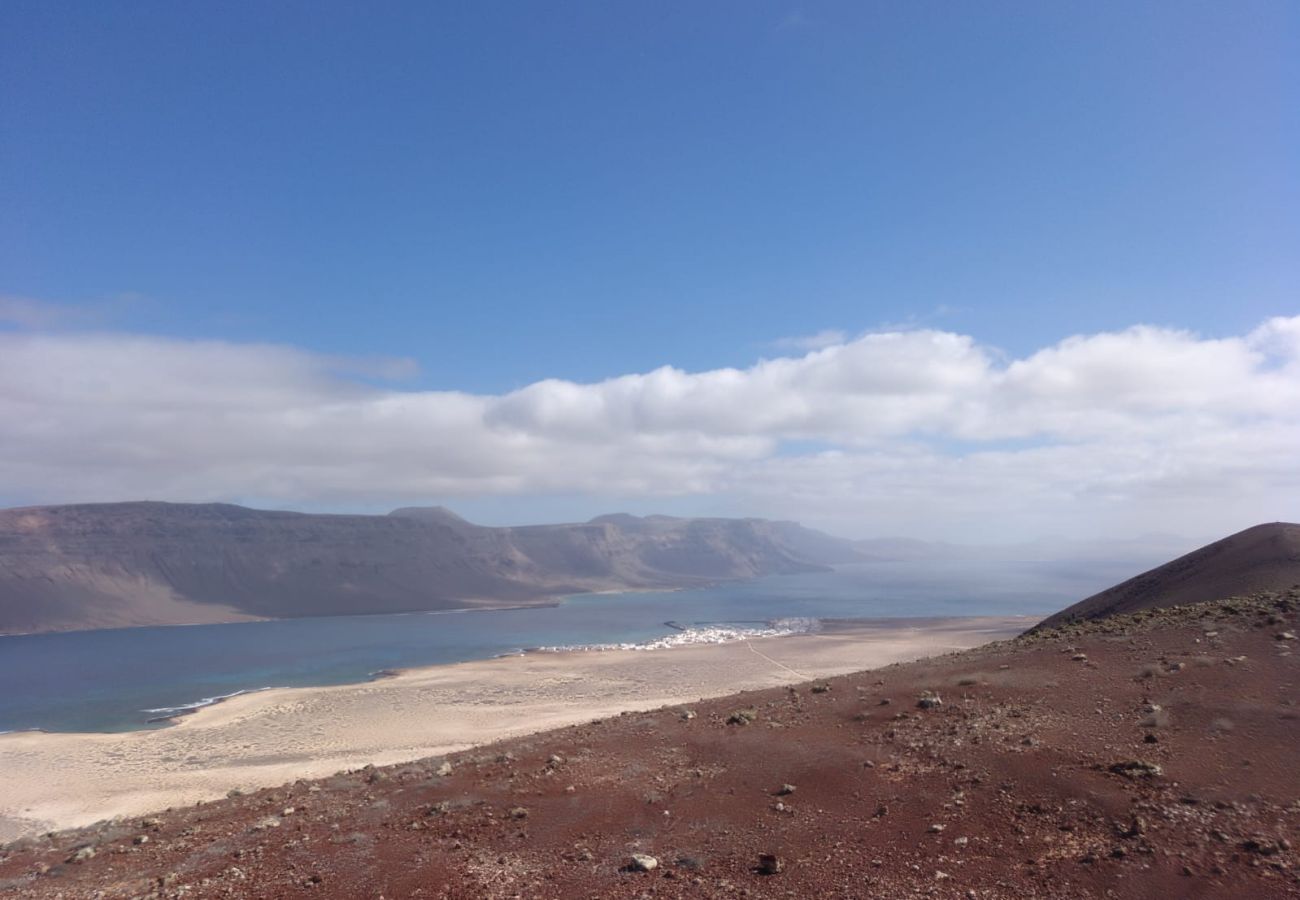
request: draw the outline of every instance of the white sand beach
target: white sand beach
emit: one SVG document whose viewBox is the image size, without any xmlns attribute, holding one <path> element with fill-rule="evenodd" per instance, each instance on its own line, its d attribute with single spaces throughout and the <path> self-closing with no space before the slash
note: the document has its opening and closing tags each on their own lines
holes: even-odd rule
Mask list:
<svg viewBox="0 0 1300 900">
<path fill-rule="evenodd" d="M 900 622 L 833 624 L 816 633 L 649 651 L 614 650 L 541 653 L 419 669 L 364 684 L 275 690 L 240 696 L 201 710 L 166 729 L 112 734 L 0 734 L 0 840 L 220 798 L 233 789 L 250 790 L 366 765 L 394 763 L 442 754 L 501 739 L 616 714 L 861 670 L 972 647 L 1021 632 L 1036 620 L 1024 617 L 981 617 Z"/>
</svg>

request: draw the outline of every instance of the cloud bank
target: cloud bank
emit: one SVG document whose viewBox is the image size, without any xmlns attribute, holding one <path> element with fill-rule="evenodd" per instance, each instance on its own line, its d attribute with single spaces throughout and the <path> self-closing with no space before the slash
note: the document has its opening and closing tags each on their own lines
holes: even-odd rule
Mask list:
<svg viewBox="0 0 1300 900">
<path fill-rule="evenodd" d="M 9 504 L 129 499 L 226 500 L 339 509 L 488 496 L 558 496 L 654 502 L 669 510 L 687 498 L 721 513 L 796 518 L 846 533 L 1021 539 L 1043 532 L 1088 537 L 1156 530 L 1213 533 L 1259 521 L 1300 516 L 1300 320 L 1299 316 L 1267 320 L 1246 335 L 1213 339 L 1178 330 L 1137 326 L 1118 332 L 1076 336 L 1014 360 L 966 335 L 932 329 L 870 333 L 850 340 L 830 333 L 824 346 L 740 368 L 687 373 L 671 366 L 589 384 L 547 379 L 502 396 L 378 387 L 359 377 L 403 375 L 409 361 L 349 361 L 284 346 L 184 340 L 114 333 L 0 332 L 0 498 Z"/>
</svg>

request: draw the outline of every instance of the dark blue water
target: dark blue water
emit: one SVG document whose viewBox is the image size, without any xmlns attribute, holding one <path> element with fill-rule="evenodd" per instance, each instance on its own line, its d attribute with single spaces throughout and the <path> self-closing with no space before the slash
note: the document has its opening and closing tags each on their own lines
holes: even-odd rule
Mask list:
<svg viewBox="0 0 1300 900">
<path fill-rule="evenodd" d="M 241 690 L 364 681 L 378 670 L 481 659 L 536 646 L 646 642 L 673 632 L 666 620 L 689 626 L 763 623 L 786 618 L 874 618 L 967 615 L 1047 615 L 1136 571 L 1132 560 L 1101 564 L 988 561 L 875 563 L 845 567 L 832 572 L 774 577 L 692 591 L 578 596 L 550 608 L 451 613 L 320 618 L 247 623 L 0 637 L 0 731 L 37 728 L 53 731 L 119 731 L 148 727 L 149 710 L 178 707 Z"/>
</svg>

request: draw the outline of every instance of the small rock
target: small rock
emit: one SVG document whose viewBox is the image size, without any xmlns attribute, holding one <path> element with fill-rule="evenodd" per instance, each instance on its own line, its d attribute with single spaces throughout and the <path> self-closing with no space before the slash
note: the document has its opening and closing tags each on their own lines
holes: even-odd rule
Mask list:
<svg viewBox="0 0 1300 900">
<path fill-rule="evenodd" d="M 759 864 L 757 870 L 761 875 L 774 875 L 780 873 L 783 868 L 783 863 L 775 854 L 761 854 L 759 857 Z"/>
<path fill-rule="evenodd" d="M 797 790 L 794 785 L 786 783 L 781 786 L 776 792 L 777 795 L 784 796 L 792 794 Z"/>
<path fill-rule="evenodd" d="M 757 719 L 758 715 L 754 708 L 734 710 L 727 718 L 727 724 L 738 725 L 748 725 Z"/>
<path fill-rule="evenodd" d="M 443 761 L 434 772 L 435 776 L 444 777 L 451 775 L 453 771 L 453 768 L 449 761 Z"/>
<path fill-rule="evenodd" d="M 632 854 L 629 864 L 629 868 L 634 871 L 648 872 L 657 868 L 659 864 L 658 858 L 645 854 Z"/>
<path fill-rule="evenodd" d="M 927 832 L 934 834 L 940 833 L 944 831 L 946 826 L 945 825 L 936 823 L 937 824 L 932 824 L 928 827 Z"/>
<path fill-rule="evenodd" d="M 697 714 L 692 709 L 683 709 L 679 715 L 682 720 L 691 720 L 695 718 Z"/>
<path fill-rule="evenodd" d="M 1074 661 L 1086 661 L 1088 658 L 1085 653 L 1080 652 L 1072 655 L 1071 659 Z"/>
<path fill-rule="evenodd" d="M 961 836 L 954 839 L 954 845 L 960 847 L 966 846 L 969 842 L 969 838 L 965 836 Z"/>
<path fill-rule="evenodd" d="M 148 843 L 150 839 L 148 835 L 141 834 L 134 837 L 133 842 L 136 846 L 142 845 Z"/>
<path fill-rule="evenodd" d="M 509 814 L 512 819 L 522 819 L 527 818 L 529 814 L 529 809 L 522 807 L 515 807 L 510 810 Z"/>
<path fill-rule="evenodd" d="M 1162 775 L 1162 769 L 1159 765 L 1136 760 L 1113 763 L 1108 769 L 1112 772 L 1132 779 L 1153 777 Z"/>
<path fill-rule="evenodd" d="M 287 817 L 293 815 L 295 812 L 295 807 L 290 806 L 283 809 L 280 814 L 283 817 Z"/>
<path fill-rule="evenodd" d="M 928 692 L 921 695 L 916 704 L 918 708 L 925 709 L 933 709 L 942 706 L 943 701 L 938 694 Z"/>
<path fill-rule="evenodd" d="M 815 682 L 811 688 L 811 693 L 818 694 L 825 693 L 831 691 L 831 687 L 828 682 Z"/>
<path fill-rule="evenodd" d="M 1260 855 L 1268 856 L 1275 855 L 1281 852 L 1283 848 L 1279 843 L 1263 838 L 1253 838 L 1242 842 L 1240 846 L 1245 850 Z"/>
<path fill-rule="evenodd" d="M 1140 817 L 1134 816 L 1131 820 L 1127 828 L 1120 831 L 1121 836 L 1127 838 L 1132 838 L 1142 836 L 1146 831 L 1146 822 Z"/>
<path fill-rule="evenodd" d="M 1297 639 L 1297 637 L 1293 632 L 1287 631 L 1277 633 L 1276 639 L 1280 641 L 1293 641 Z"/>
<path fill-rule="evenodd" d="M 68 859 L 69 862 L 77 863 L 84 862 L 92 858 L 96 855 L 95 847 L 89 846 L 78 848 Z"/>
<path fill-rule="evenodd" d="M 553 767 L 557 767 L 562 765 L 565 763 L 565 759 L 561 756 L 557 754 L 552 754 L 548 759 L 548 766 Z"/>
</svg>

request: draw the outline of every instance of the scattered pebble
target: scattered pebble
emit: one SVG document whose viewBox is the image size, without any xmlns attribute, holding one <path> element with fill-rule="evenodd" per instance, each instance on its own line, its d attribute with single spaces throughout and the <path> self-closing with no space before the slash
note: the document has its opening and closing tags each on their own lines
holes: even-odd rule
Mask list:
<svg viewBox="0 0 1300 900">
<path fill-rule="evenodd" d="M 648 872 L 657 868 L 659 864 L 658 859 L 652 855 L 644 854 L 632 854 L 629 863 L 629 868 L 634 871 Z"/>
</svg>

